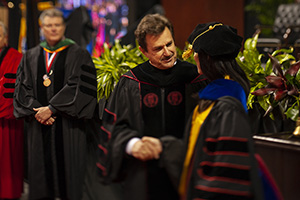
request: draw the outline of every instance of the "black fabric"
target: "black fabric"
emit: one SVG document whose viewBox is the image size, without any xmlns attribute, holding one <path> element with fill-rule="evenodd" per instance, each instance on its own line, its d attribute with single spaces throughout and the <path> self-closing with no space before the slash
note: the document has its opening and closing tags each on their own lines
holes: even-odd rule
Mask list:
<svg viewBox="0 0 300 200">
<path fill-rule="evenodd" d="M 97 94 L 95 94 L 95 91 L 89 88 L 82 86 L 80 86 L 80 90 L 81 92 L 86 94 L 95 98 L 97 98 Z"/>
<path fill-rule="evenodd" d="M 240 50 L 241 48 L 241 43 L 243 38 L 238 35 L 236 29 L 227 25 L 220 25 L 219 27 L 220 22 L 211 22 L 204 24 L 198 24 L 188 38 L 188 42 L 193 45 L 194 52 L 199 52 L 200 49 L 207 53 L 208 55 L 216 57 L 217 56 L 235 58 Z M 209 27 L 214 27 L 212 29 Z"/>
<path fill-rule="evenodd" d="M 103 154 L 103 150 L 100 151 L 101 156 L 98 163 L 99 167 L 99 174 L 104 175 L 104 181 L 121 181 L 124 186 L 124 199 L 137 200 L 153 199 L 158 200 L 178 199 L 175 183 L 169 176 L 169 168 L 164 164 L 165 158 L 169 156 L 164 153 L 160 160 L 155 160 L 146 162 L 142 162 L 125 153 L 125 147 L 127 143 L 131 138 L 136 137 L 140 138 L 146 135 L 157 137 L 163 141 L 168 142 L 164 137 L 182 138 L 183 134 L 184 123 L 187 119 L 187 112 L 189 115 L 197 101 L 190 96 L 208 83 L 206 78 L 198 74 L 196 66 L 189 63 L 178 60 L 176 65 L 172 68 L 168 70 L 159 70 L 146 62 L 136 67 L 131 71 L 122 76 L 109 100 L 103 116 L 102 134 L 107 136 L 101 140 L 101 145 L 108 154 Z M 180 101 L 176 100 L 176 94 L 180 94 Z M 168 96 L 173 92 L 174 96 Z"/>
<path fill-rule="evenodd" d="M 93 79 L 87 76 L 83 75 L 80 76 L 80 77 L 82 81 L 83 81 L 89 84 L 93 85 L 97 83 L 95 80 L 96 79 Z"/>
<path fill-rule="evenodd" d="M 6 83 L 2 85 L 6 88 L 15 88 L 15 84 L 13 83 Z"/>
<path fill-rule="evenodd" d="M 77 8 L 67 17 L 66 22 L 66 29 L 65 36 L 73 40 L 79 45 L 83 48 L 87 48 L 86 47 L 90 42 L 92 38 L 93 28 L 92 22 L 90 16 L 86 7 L 85 6 L 81 6 Z"/>
<path fill-rule="evenodd" d="M 6 78 L 12 79 L 16 79 L 16 74 L 12 73 L 7 73 L 3 76 Z"/>
<path fill-rule="evenodd" d="M 172 135 L 181 139 L 184 128 L 185 117 L 185 97 L 184 99 L 185 91 L 185 85 L 175 85 L 163 88 L 150 85 L 146 84 L 141 84 L 141 97 L 143 101 L 142 105 L 144 124 L 145 122 L 144 135 L 148 136 L 157 137 L 161 137 L 165 135 Z M 153 107 L 149 106 L 149 103 L 151 106 L 151 102 L 146 102 L 149 91 L 151 95 L 156 94 L 157 99 L 151 101 L 157 101 L 157 105 Z M 153 98 L 149 97 L 148 100 Z"/>
<path fill-rule="evenodd" d="M 46 67 L 44 55 L 44 51 L 41 47 L 39 50 L 40 50 L 38 60 L 38 66 L 39 66 L 37 70 L 37 80 L 36 78 L 37 92 L 38 96 L 37 97 L 38 102 L 40 102 L 42 106 L 47 106 L 49 103 L 47 97 L 47 88 L 43 85 L 43 81 L 44 81 L 43 77 L 46 73 Z"/>
<path fill-rule="evenodd" d="M 42 104 L 44 106 L 50 105 L 48 99 L 52 98 L 49 96 L 47 97 L 49 90 L 46 86 L 43 85 L 43 80 L 44 82 L 43 76 L 47 74 L 52 82 L 50 83 L 54 85 L 54 93 L 56 93 L 60 90 L 61 90 L 64 85 L 64 80 L 65 76 L 64 72 L 64 68 L 60 66 L 65 66 L 65 59 L 68 51 L 68 47 L 63 51 L 58 53 L 53 63 L 54 63 L 51 68 L 52 72 L 50 76 L 49 74 L 51 73 L 47 73 L 45 62 L 44 54 L 44 50 L 41 48 L 39 59 L 38 77 L 37 81 L 38 89 L 38 99 Z"/>
<path fill-rule="evenodd" d="M 250 179 L 249 174 L 249 170 L 244 169 L 240 169 L 229 167 L 221 167 L 205 165 L 202 165 L 203 170 L 203 174 L 210 177 L 215 177 L 216 174 L 220 174 L 218 176 L 218 178 L 222 177 L 234 179 L 240 180 L 244 180 L 249 181 Z"/>
<path fill-rule="evenodd" d="M 199 135 L 193 152 L 194 152 L 189 168 L 187 186 L 188 188 L 186 198 L 189 200 L 197 198 L 210 199 L 262 199 L 262 186 L 259 177 L 258 165 L 254 156 L 254 144 L 248 117 L 241 103 L 235 98 L 226 96 L 218 99 L 199 130 Z M 212 138 L 216 140 L 222 138 L 244 141 L 245 148 L 240 149 L 230 146 L 235 143 L 215 143 L 215 148 L 219 153 L 212 154 L 206 151 L 211 143 L 207 141 Z M 186 146 L 188 143 L 190 130 L 192 118 L 187 124 L 186 135 Z M 247 150 L 246 154 L 244 150 Z"/>
<path fill-rule="evenodd" d="M 2 95 L 6 98 L 13 98 L 13 93 L 5 93 Z"/>
<path fill-rule="evenodd" d="M 4 47 L 0 53 L 0 67 L 1 65 L 1 64 L 8 51 L 10 47 L 6 46 L 8 47 Z"/>
<path fill-rule="evenodd" d="M 207 149 L 209 152 L 213 152 L 222 153 L 223 151 L 227 152 L 225 151 L 239 152 L 237 153 L 244 152 L 242 153 L 248 152 L 247 142 L 245 141 L 240 141 L 226 140 L 222 140 L 224 141 L 212 142 L 207 141 Z"/>
<path fill-rule="evenodd" d="M 96 73 L 96 69 L 88 65 L 83 64 L 81 67 L 82 70 L 86 72 L 89 72 L 91 74 L 95 74 Z"/>
<path fill-rule="evenodd" d="M 16 87 L 14 97 L 14 115 L 18 118 L 26 118 L 28 149 L 28 178 L 30 183 L 29 192 L 29 199 L 55 198 L 59 197 L 65 199 L 80 200 L 84 197 L 86 180 L 88 175 L 93 177 L 89 183 L 92 186 L 97 180 L 95 175 L 87 174 L 87 166 L 96 168 L 95 164 L 88 157 L 96 158 L 88 151 L 89 145 L 93 145 L 88 138 L 98 138 L 92 135 L 96 133 L 90 130 L 96 106 L 97 100 L 94 95 L 87 95 L 80 90 L 81 86 L 87 87 L 95 94 L 97 86 L 86 83 L 79 78 L 82 74 L 96 80 L 96 74 L 86 72 L 82 70 L 82 65 L 87 65 L 94 67 L 92 60 L 88 52 L 77 45 L 73 44 L 66 49 L 58 53 L 51 67 L 52 72 L 49 76 L 52 82 L 48 88 L 44 86 L 42 77 L 45 73 L 45 61 L 42 48 L 37 46 L 27 51 L 24 55 L 17 72 Z M 56 109 L 55 118 L 55 123 L 51 126 L 42 125 L 35 120 L 33 108 L 50 105 Z M 96 197 L 93 199 L 100 199 Z"/>
<path fill-rule="evenodd" d="M 4 82 L 3 87 L 8 89 L 11 88 L 9 89 L 14 89 L 15 88 L 15 84 L 13 83 L 5 83 Z M 6 98 L 13 98 L 13 92 L 7 92 L 2 95 Z"/>
<path fill-rule="evenodd" d="M 213 200 L 249 200 L 253 198 L 251 197 L 239 196 L 227 194 L 222 194 L 224 193 L 217 194 L 214 192 L 209 192 L 201 190 L 197 190 L 191 199 L 197 199 L 197 197 L 201 197 L 203 199 L 211 199 L 212 196 L 214 196 Z"/>
<path fill-rule="evenodd" d="M 51 193 L 56 194 L 61 197 L 66 197 L 65 177 L 64 164 L 64 157 L 63 153 L 55 153 L 58 152 L 63 152 L 63 142 L 62 120 L 61 116 L 56 116 L 55 123 L 55 130 L 53 130 L 48 126 L 42 126 L 42 132 L 44 133 L 45 137 L 43 141 L 44 151 L 45 156 L 44 161 L 46 164 L 52 157 L 57 159 L 53 161 L 54 165 L 46 165 L 45 170 L 46 170 L 45 174 L 47 175 L 47 182 L 53 190 Z M 63 66 L 65 66 L 65 59 L 69 48 L 59 53 L 55 59 L 51 68 L 52 74 L 47 73 L 43 49 L 41 49 L 39 60 L 38 77 L 41 77 L 37 79 L 38 91 L 38 101 L 42 103 L 43 107 L 49 105 L 49 100 L 53 96 L 49 96 L 49 92 L 50 88 L 43 86 L 43 75 L 48 74 L 52 84 L 54 85 L 54 94 L 62 89 L 65 75 Z M 53 174 L 57 174 L 57 180 L 53 179 Z M 57 181 L 59 183 L 57 185 L 53 182 Z"/>
</svg>

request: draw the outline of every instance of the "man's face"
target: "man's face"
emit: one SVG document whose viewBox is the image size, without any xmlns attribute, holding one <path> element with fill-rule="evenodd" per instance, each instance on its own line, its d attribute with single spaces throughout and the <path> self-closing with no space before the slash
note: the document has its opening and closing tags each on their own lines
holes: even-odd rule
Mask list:
<svg viewBox="0 0 300 200">
<path fill-rule="evenodd" d="M 65 26 L 61 17 L 52 17 L 46 16 L 44 19 L 43 23 L 41 26 L 42 31 L 47 42 L 49 46 L 54 46 L 63 38 L 65 30 Z"/>
<path fill-rule="evenodd" d="M 148 58 L 151 64 L 155 67 L 159 69 L 166 69 L 171 68 L 173 67 L 177 57 L 176 47 L 171 33 L 169 29 L 165 27 L 165 29 L 161 34 L 157 35 L 146 35 L 147 51 L 143 49 L 140 46 L 140 49 L 144 55 Z"/>
<path fill-rule="evenodd" d="M 4 35 L 4 31 L 2 27 L 0 25 L 0 49 L 4 48 L 6 45 L 7 41 L 7 37 L 8 36 Z"/>
</svg>

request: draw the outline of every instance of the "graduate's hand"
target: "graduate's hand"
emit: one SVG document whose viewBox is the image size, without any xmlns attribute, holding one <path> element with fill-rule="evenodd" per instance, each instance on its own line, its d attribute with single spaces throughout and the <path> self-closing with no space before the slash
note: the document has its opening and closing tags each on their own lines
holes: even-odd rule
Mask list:
<svg viewBox="0 0 300 200">
<path fill-rule="evenodd" d="M 149 147 L 151 150 L 153 154 L 153 156 L 155 159 L 159 159 L 160 155 L 161 151 L 162 153 L 163 148 L 160 140 L 156 138 L 147 136 L 145 136 L 141 139 L 144 144 L 145 145 L 149 145 Z"/>
<path fill-rule="evenodd" d="M 48 106 L 43 106 L 45 107 L 33 108 L 33 110 L 37 112 L 35 115 L 36 120 L 42 124 L 43 124 L 52 116 L 52 112 L 49 108 Z"/>
</svg>

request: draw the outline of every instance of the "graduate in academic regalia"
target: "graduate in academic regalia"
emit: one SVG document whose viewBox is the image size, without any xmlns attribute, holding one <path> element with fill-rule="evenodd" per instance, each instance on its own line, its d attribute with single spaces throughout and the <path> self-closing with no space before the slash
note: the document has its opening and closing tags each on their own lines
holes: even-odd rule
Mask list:
<svg viewBox="0 0 300 200">
<path fill-rule="evenodd" d="M 212 23 L 198 24 L 187 40 L 190 44 L 189 49 L 182 55 L 186 57 L 194 51 L 194 58 L 197 64 L 198 72 L 207 76 L 211 83 L 205 88 L 198 93 L 199 102 L 193 113 L 188 124 L 186 132 L 186 140 L 185 157 L 179 187 L 179 192 L 182 200 L 202 199 L 229 200 L 263 199 L 263 191 L 258 168 L 254 153 L 254 144 L 252 137 L 251 128 L 247 114 L 247 107 L 246 103 L 249 92 L 250 84 L 244 72 L 238 65 L 235 59 L 241 47 L 242 38 L 237 35 L 236 29 L 218 22 Z"/>
<path fill-rule="evenodd" d="M 16 75 L 17 69 L 22 57 L 22 54 L 7 45 L 7 41 L 8 37 L 6 28 L 2 21 L 0 23 L 0 103 L 0 173 L 0 199 L 15 199 L 20 198 L 23 191 L 23 124 L 23 120 L 16 120 L 13 114 L 13 96 L 15 85 Z"/>
<path fill-rule="evenodd" d="M 87 168 L 88 164 L 96 167 L 95 163 L 89 163 L 89 151 L 94 136 L 89 125 L 94 115 L 97 99 L 96 72 L 91 57 L 88 52 L 80 47 L 71 40 L 64 37 L 65 26 L 62 12 L 54 8 L 43 11 L 40 16 L 41 30 L 45 37 L 45 41 L 43 41 L 37 46 L 27 51 L 24 55 L 17 72 L 16 88 L 14 95 L 14 115 L 18 118 L 25 118 L 27 123 L 28 143 L 28 169 L 29 199 L 33 200 L 38 199 L 52 199 L 57 198 L 73 200 L 82 200 L 89 190 L 87 183 Z"/>
</svg>

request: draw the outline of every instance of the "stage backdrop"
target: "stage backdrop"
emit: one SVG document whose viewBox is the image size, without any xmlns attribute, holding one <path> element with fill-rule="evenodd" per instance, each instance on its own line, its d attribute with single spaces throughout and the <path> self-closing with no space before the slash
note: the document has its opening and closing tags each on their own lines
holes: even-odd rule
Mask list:
<svg viewBox="0 0 300 200">
<path fill-rule="evenodd" d="M 161 0 L 161 3 L 165 10 L 165 14 L 172 22 L 174 26 L 175 34 L 176 45 L 181 48 L 184 48 L 187 38 L 191 32 L 195 27 L 199 23 L 205 23 L 215 21 L 219 21 L 225 24 L 230 25 L 238 29 L 238 34 L 244 37 L 244 0 L 184 0 Z"/>
</svg>

